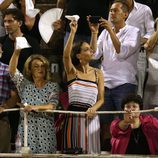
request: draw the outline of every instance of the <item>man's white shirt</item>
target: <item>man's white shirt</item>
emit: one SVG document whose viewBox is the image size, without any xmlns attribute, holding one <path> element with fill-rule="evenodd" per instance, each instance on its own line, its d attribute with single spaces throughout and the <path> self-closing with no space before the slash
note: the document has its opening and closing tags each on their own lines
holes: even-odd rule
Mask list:
<svg viewBox="0 0 158 158">
<path fill-rule="evenodd" d="M 138 28 L 131 26 L 127 25 L 121 29 L 120 30 L 116 35 L 121 43 L 120 53 L 118 54 L 117 54 L 111 39 L 110 35 L 107 30 L 104 29 L 100 35 L 97 42 L 97 50 L 94 56 L 95 59 L 99 59 L 102 55 L 103 57 L 102 65 L 102 69 L 104 76 L 104 85 L 109 88 L 114 88 L 120 85 L 122 85 L 126 83 L 137 84 L 136 78 L 137 68 L 137 64 L 138 55 L 140 47 L 140 39 L 141 37 L 140 32 Z"/>
<path fill-rule="evenodd" d="M 154 31 L 154 22 L 152 12 L 150 8 L 146 5 L 139 3 L 138 3 L 134 1 L 134 7 L 132 11 L 130 13 L 127 19 L 126 20 L 126 24 L 134 26 L 140 29 L 141 35 L 141 37 L 148 38 L 151 36 Z"/>
</svg>

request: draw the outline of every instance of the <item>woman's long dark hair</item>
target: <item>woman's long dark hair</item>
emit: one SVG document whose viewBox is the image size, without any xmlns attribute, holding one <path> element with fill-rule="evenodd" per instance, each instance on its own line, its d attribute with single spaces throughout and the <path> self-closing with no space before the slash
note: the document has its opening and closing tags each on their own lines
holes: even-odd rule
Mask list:
<svg viewBox="0 0 158 158">
<path fill-rule="evenodd" d="M 72 50 L 71 56 L 73 65 L 76 66 L 78 66 L 80 63 L 79 59 L 76 57 L 78 53 L 79 54 L 81 52 L 81 48 L 84 42 L 85 44 L 85 41 L 84 41 L 81 41 L 74 43 Z"/>
</svg>

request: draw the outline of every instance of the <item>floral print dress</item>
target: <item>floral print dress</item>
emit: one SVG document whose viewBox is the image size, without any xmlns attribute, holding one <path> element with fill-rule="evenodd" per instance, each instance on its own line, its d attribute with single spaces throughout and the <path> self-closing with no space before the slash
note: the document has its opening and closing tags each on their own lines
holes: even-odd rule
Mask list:
<svg viewBox="0 0 158 158">
<path fill-rule="evenodd" d="M 28 141 L 28 145 L 30 148 L 32 153 L 55 153 L 56 149 L 57 142 L 56 141 L 56 136 L 54 124 L 54 118 L 53 113 L 41 112 L 29 112 L 28 115 L 28 137 L 27 135 Z M 19 95 L 21 100 L 21 103 L 26 104 L 26 103 L 30 105 L 39 105 L 51 103 L 57 105 L 58 103 L 58 96 L 59 88 L 58 84 L 50 81 L 47 82 L 43 88 L 37 88 L 34 83 L 28 80 L 17 70 L 15 74 L 12 78 L 18 90 Z M 22 145 L 23 147 L 24 139 L 24 116 L 22 110 L 20 113 L 20 120 L 18 129 L 18 133 L 21 139 Z"/>
</svg>

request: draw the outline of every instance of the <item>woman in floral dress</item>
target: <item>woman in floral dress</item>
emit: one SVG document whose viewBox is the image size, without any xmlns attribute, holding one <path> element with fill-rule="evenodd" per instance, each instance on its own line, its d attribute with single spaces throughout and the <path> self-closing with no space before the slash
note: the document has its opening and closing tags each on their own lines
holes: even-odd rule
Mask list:
<svg viewBox="0 0 158 158">
<path fill-rule="evenodd" d="M 20 53 L 20 50 L 15 50 L 10 61 L 9 67 L 9 71 L 12 78 L 17 88 L 22 104 L 26 105 L 24 108 L 25 111 L 28 112 L 28 145 L 30 148 L 32 153 L 54 153 L 56 150 L 56 135 L 54 125 L 54 118 L 53 113 L 43 112 L 39 112 L 37 111 L 51 110 L 55 109 L 58 103 L 58 93 L 59 89 L 58 84 L 53 82 L 49 81 L 49 64 L 46 58 L 40 55 L 33 55 L 28 58 L 24 66 L 24 73 L 22 74 L 16 69 L 17 67 L 19 57 Z M 18 129 L 18 137 L 19 135 L 23 146 L 24 140 L 24 114 L 21 110 L 20 115 L 20 121 Z"/>
</svg>

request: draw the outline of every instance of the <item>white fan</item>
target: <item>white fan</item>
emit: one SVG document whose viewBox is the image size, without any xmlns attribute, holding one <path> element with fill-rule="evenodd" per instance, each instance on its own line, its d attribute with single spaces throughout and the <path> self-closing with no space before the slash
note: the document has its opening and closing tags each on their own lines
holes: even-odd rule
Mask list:
<svg viewBox="0 0 158 158">
<path fill-rule="evenodd" d="M 54 31 L 54 27 L 52 26 L 53 22 L 54 22 L 60 19 L 61 15 L 62 15 L 63 9 L 58 8 L 55 8 L 47 10 L 45 13 L 43 13 L 39 21 L 39 29 L 42 39 L 47 43 L 48 43 Z"/>
</svg>

